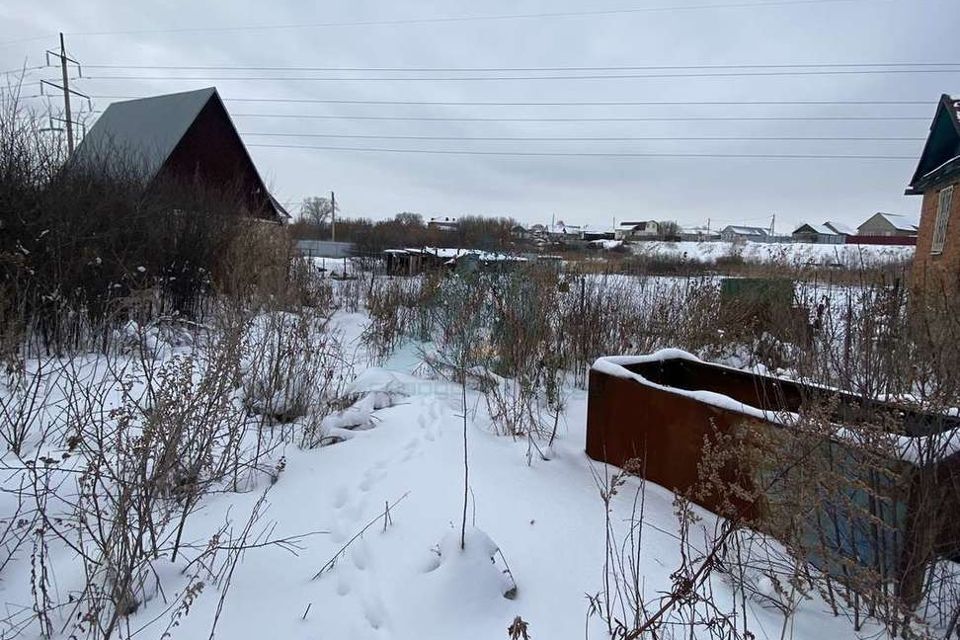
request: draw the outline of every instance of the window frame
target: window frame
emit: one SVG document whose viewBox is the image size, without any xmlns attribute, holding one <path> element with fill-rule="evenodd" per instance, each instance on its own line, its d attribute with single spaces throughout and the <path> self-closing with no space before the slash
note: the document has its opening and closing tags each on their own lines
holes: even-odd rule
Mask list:
<svg viewBox="0 0 960 640">
<path fill-rule="evenodd" d="M 954 192 L 954 184 L 939 190 L 938 197 L 937 214 L 935 219 L 931 244 L 931 254 L 936 255 L 942 254 L 946 241 L 947 231 Z"/>
</svg>

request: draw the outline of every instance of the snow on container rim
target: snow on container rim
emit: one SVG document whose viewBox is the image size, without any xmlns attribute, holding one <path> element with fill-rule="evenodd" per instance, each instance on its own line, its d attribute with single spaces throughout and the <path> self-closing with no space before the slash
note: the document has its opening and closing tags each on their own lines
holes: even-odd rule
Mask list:
<svg viewBox="0 0 960 640">
<path fill-rule="evenodd" d="M 601 356 L 591 365 L 591 370 L 615 377 L 629 379 L 646 386 L 669 393 L 689 398 L 707 405 L 759 419 L 788 428 L 801 418 L 797 412 L 765 410 L 742 402 L 720 393 L 703 390 L 689 390 L 654 382 L 625 367 L 674 359 L 680 359 L 738 373 L 750 373 L 733 367 L 707 362 L 684 350 L 673 348 L 668 348 L 644 355 Z M 960 428 L 954 428 L 934 435 L 914 436 L 891 434 L 891 441 L 896 459 L 918 465 L 943 460 L 960 452 Z M 859 439 L 858 433 L 839 424 L 834 424 L 835 430 L 834 435 L 838 440 L 856 443 Z M 821 384 L 802 383 L 769 376 L 774 379 L 848 394 L 842 390 Z M 935 456 L 931 456 L 931 452 L 936 452 Z"/>
</svg>

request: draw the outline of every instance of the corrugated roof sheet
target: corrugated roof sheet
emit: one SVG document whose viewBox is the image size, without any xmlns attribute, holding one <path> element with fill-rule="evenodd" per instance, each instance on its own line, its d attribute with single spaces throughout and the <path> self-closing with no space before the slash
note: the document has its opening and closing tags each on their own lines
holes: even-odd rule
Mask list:
<svg viewBox="0 0 960 640">
<path fill-rule="evenodd" d="M 214 87 L 197 90 L 113 103 L 107 108 L 84 138 L 76 153 L 79 161 L 109 161 L 115 168 L 124 170 L 134 168 L 143 172 L 143 178 L 150 179 L 155 175 L 180 141 L 201 110 L 216 92 Z"/>
</svg>

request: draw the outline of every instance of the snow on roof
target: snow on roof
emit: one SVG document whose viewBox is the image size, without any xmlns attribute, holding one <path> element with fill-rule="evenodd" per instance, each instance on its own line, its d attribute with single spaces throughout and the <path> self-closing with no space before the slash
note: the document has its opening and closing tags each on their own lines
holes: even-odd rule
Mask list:
<svg viewBox="0 0 960 640">
<path fill-rule="evenodd" d="M 566 224 L 560 220 L 559 222 L 552 224 L 548 227 L 550 233 L 564 235 L 573 233 L 574 234 L 579 233 L 583 227 L 579 225 Z"/>
<path fill-rule="evenodd" d="M 526 261 L 523 257 L 472 249 L 446 248 L 433 247 L 413 248 L 408 247 L 403 249 L 389 249 L 384 251 L 384 253 L 398 254 L 425 255 L 430 255 L 451 262 L 463 257 L 472 256 L 483 262 Z"/>
<path fill-rule="evenodd" d="M 615 228 L 607 225 L 597 225 L 585 224 L 581 227 L 583 231 L 591 233 L 613 233 Z"/>
<path fill-rule="evenodd" d="M 653 220 L 647 221 L 624 221 L 619 223 L 617 228 L 620 230 L 643 230 L 657 228 L 659 224 Z"/>
<path fill-rule="evenodd" d="M 807 227 L 813 230 L 814 233 L 824 235 L 836 235 L 835 231 L 829 227 L 825 225 L 809 223 L 803 223 L 795 229 L 793 233 L 799 232 L 802 228 Z"/>
<path fill-rule="evenodd" d="M 204 89 L 112 103 L 106 109 L 84 138 L 77 150 L 78 159 L 98 160 L 98 153 L 116 159 L 119 163 L 130 162 L 143 171 L 147 179 L 155 176 L 207 102 L 216 94 L 216 89 L 212 87 Z M 129 167 L 117 166 L 123 170 Z"/>
<path fill-rule="evenodd" d="M 934 174 L 950 164 L 955 162 L 960 159 L 960 155 L 956 155 L 944 162 L 940 165 L 929 171 L 925 173 L 922 177 L 925 178 Z"/>
<path fill-rule="evenodd" d="M 856 235 L 857 232 L 855 228 L 841 222 L 831 221 L 826 222 L 823 226 L 830 228 L 837 233 L 845 235 Z"/>
<path fill-rule="evenodd" d="M 441 258 L 456 258 L 467 254 L 469 251 L 464 249 L 446 248 L 428 248 L 430 247 L 424 249 L 425 252 L 435 255 Z"/>
<path fill-rule="evenodd" d="M 908 230 L 917 230 L 919 227 L 919 214 L 896 214 L 881 212 L 876 213 L 897 229 Z"/>
<path fill-rule="evenodd" d="M 759 235 L 764 236 L 768 235 L 767 230 L 762 228 L 736 225 L 729 225 L 723 231 L 729 231 L 738 235 Z"/>
</svg>

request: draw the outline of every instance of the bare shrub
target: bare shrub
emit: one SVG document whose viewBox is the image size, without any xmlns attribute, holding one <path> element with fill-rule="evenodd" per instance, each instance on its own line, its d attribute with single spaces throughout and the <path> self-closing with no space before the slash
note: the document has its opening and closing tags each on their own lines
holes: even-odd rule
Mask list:
<svg viewBox="0 0 960 640">
<path fill-rule="evenodd" d="M 266 417 L 268 422 L 285 423 L 305 416 L 312 411 L 321 411 L 324 404 L 337 396 L 345 381 L 343 369 L 343 352 L 338 335 L 329 329 L 329 317 L 311 309 L 304 309 L 297 313 L 279 311 L 260 314 L 253 319 L 247 338 L 243 379 L 244 403 L 250 412 Z"/>
</svg>

